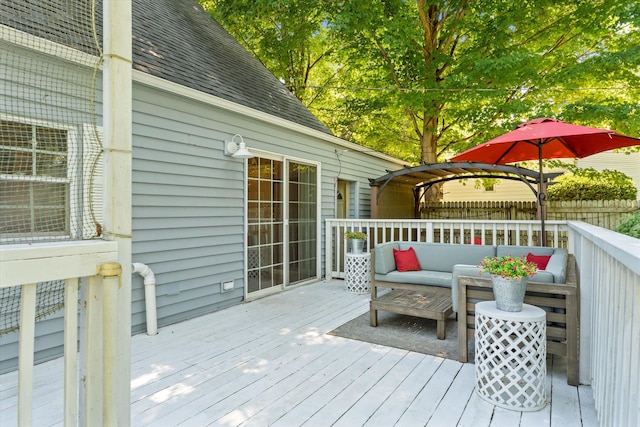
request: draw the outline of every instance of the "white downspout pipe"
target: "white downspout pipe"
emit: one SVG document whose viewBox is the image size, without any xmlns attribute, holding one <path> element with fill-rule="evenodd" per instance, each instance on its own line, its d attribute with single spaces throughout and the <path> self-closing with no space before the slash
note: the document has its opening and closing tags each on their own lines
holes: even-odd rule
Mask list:
<svg viewBox="0 0 640 427">
<path fill-rule="evenodd" d="M 139 263 L 133 263 L 132 265 L 133 273 L 137 273 L 144 279 L 146 320 L 147 330 L 147 335 L 155 335 L 158 333 L 157 326 L 156 303 L 156 295 L 155 288 L 156 282 L 154 273 L 147 264 Z"/>
</svg>

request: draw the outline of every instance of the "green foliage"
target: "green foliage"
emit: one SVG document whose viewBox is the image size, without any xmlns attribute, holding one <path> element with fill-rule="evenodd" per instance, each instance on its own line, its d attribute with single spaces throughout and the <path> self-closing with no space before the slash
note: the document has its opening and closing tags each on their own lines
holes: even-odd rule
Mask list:
<svg viewBox="0 0 640 427">
<path fill-rule="evenodd" d="M 610 128 L 627 135 L 640 135 L 638 59 L 640 55 L 640 3 L 623 0 L 596 1 L 568 0 L 562 2 L 547 0 L 509 2 L 502 0 L 329 1 L 297 0 L 198 0 L 208 11 L 273 73 L 339 137 L 418 163 L 442 160 L 444 156 L 462 151 L 515 128 L 521 122 L 543 116 L 589 126 Z"/>
<path fill-rule="evenodd" d="M 500 184 L 501 180 L 496 178 L 479 178 L 475 180 L 474 184 L 474 188 L 476 189 L 480 189 L 482 188 L 487 191 L 493 191 L 495 188 L 495 186 Z"/>
<path fill-rule="evenodd" d="M 617 232 L 631 236 L 640 239 L 640 212 L 635 212 L 634 214 L 629 216 L 625 217 L 620 225 L 616 230 Z"/>
<path fill-rule="evenodd" d="M 631 178 L 621 172 L 613 170 L 608 170 L 598 171 L 592 168 L 581 169 L 579 168 L 573 168 L 573 173 L 563 175 L 557 178 L 552 186 L 550 186 L 547 192 L 547 200 L 553 201 L 564 200 L 635 200 L 637 195 L 637 190 Z"/>
<path fill-rule="evenodd" d="M 310 0 L 199 0 L 199 3 L 267 68 L 287 86 L 294 95 L 308 106 L 314 103 L 322 94 L 312 91 L 309 86 L 326 86 L 334 82 L 334 75 L 339 72 L 339 61 L 333 57 L 336 47 L 329 39 L 326 23 L 331 10 L 329 3 L 320 3 Z"/>
<path fill-rule="evenodd" d="M 367 236 L 368 235 L 364 232 L 360 231 L 346 231 L 345 234 L 345 238 L 348 239 L 362 240 L 366 240 Z"/>
</svg>

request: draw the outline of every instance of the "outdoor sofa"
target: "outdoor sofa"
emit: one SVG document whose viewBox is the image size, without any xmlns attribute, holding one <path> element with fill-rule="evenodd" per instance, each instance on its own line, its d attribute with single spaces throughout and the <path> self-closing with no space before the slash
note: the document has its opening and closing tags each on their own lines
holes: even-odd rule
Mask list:
<svg viewBox="0 0 640 427">
<path fill-rule="evenodd" d="M 493 300 L 493 296 L 489 274 L 480 275 L 479 261 L 488 256 L 525 256 L 530 253 L 536 256 L 550 256 L 547 266 L 529 280 L 525 302 L 543 308 L 547 313 L 547 353 L 567 356 L 568 383 L 574 385 L 578 383 L 577 337 L 578 323 L 578 290 L 575 271 L 575 258 L 567 253 L 567 249 L 529 246 L 450 244 L 416 242 L 389 242 L 376 245 L 372 252 L 371 317 L 376 316 L 378 292 L 381 288 L 402 289 L 418 292 L 427 292 L 451 295 L 453 310 L 458 316 L 459 359 L 464 362 L 468 361 L 468 340 L 473 340 L 475 314 L 474 309 L 476 301 Z M 406 251 L 413 248 L 420 267 L 419 271 L 398 271 L 393 251 Z M 395 310 L 386 306 L 384 310 L 403 314 L 401 309 Z"/>
<path fill-rule="evenodd" d="M 480 268 L 476 266 L 486 257 L 512 255 L 518 257 L 525 256 L 530 253 L 536 256 L 551 256 L 545 269 L 537 272 L 529 281 L 548 283 L 564 283 L 566 277 L 567 261 L 568 255 L 566 249 L 528 246 L 452 244 L 417 242 L 389 242 L 376 245 L 373 256 L 373 274 L 372 297 L 376 298 L 376 288 L 397 288 L 415 290 L 428 290 L 436 292 L 451 292 L 454 313 L 458 311 L 458 291 L 457 284 L 459 276 L 480 276 Z M 393 251 L 406 251 L 411 248 L 414 250 L 420 267 L 419 271 L 398 271 Z M 484 277 L 491 277 L 486 272 Z"/>
</svg>

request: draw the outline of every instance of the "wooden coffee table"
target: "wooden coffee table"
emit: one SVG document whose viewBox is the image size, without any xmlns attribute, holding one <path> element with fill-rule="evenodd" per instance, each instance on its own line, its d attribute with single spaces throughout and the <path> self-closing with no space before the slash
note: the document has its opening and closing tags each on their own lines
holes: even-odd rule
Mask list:
<svg viewBox="0 0 640 427">
<path fill-rule="evenodd" d="M 430 319 L 437 321 L 437 338 L 443 340 L 446 334 L 446 320 L 452 313 L 452 303 L 450 294 L 430 292 L 428 291 L 420 292 L 408 290 L 396 289 L 370 301 L 370 323 L 372 327 L 376 327 L 378 323 L 377 310 L 384 311 Z"/>
</svg>

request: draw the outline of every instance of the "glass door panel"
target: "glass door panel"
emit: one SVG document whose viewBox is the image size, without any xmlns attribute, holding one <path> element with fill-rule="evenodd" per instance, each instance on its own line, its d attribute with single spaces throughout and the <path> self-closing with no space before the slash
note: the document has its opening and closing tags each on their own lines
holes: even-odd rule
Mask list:
<svg viewBox="0 0 640 427">
<path fill-rule="evenodd" d="M 317 166 L 290 161 L 285 161 L 263 158 L 248 159 L 247 180 L 248 189 L 247 193 L 248 231 L 247 241 L 248 259 L 248 293 L 257 292 L 280 286 L 297 283 L 317 277 L 317 228 L 318 224 L 317 211 Z M 285 227 L 288 218 L 288 229 Z M 285 248 L 289 249 L 285 255 Z"/>
<path fill-rule="evenodd" d="M 247 238 L 248 262 L 248 292 L 256 292 L 284 284 L 283 265 L 284 218 L 283 211 L 284 199 L 282 190 L 284 181 L 282 161 L 260 158 L 248 159 L 247 180 L 248 234 Z"/>
<path fill-rule="evenodd" d="M 317 277 L 317 227 L 318 223 L 317 212 L 317 166 L 288 161 L 289 181 L 289 196 L 288 205 L 289 227 L 289 283 L 292 284 Z"/>
</svg>

